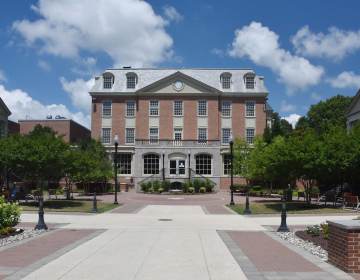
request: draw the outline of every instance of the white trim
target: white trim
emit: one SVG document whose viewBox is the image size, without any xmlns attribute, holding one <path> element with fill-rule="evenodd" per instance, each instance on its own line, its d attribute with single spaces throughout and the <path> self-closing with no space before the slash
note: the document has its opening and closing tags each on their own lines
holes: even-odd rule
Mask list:
<svg viewBox="0 0 360 280">
<path fill-rule="evenodd" d="M 129 100 L 125 100 L 125 117 L 128 118 L 136 118 L 136 108 L 137 108 L 136 104 L 136 100 L 132 99 L 127 99 Z M 127 115 L 127 113 L 128 109 L 127 111 L 128 102 L 134 102 L 134 115 L 132 116 Z"/>
<path fill-rule="evenodd" d="M 200 99 L 198 100 L 197 101 L 197 110 L 196 108 L 197 112 L 197 117 L 207 117 L 209 113 L 208 112 L 208 100 L 204 99 Z M 200 115 L 199 112 L 199 105 L 200 101 L 205 101 L 206 103 L 206 114 L 204 115 Z"/>
<path fill-rule="evenodd" d="M 160 116 L 160 101 L 156 99 L 150 99 L 149 102 L 149 109 L 148 113 L 149 117 L 156 117 Z M 157 115 L 153 115 L 149 112 L 151 112 L 151 101 L 156 101 L 158 102 L 157 109 L 158 113 Z"/>
<path fill-rule="evenodd" d="M 103 100 L 101 104 L 102 104 L 101 109 L 101 117 L 104 118 L 112 118 L 113 108 L 113 104 L 112 100 Z M 105 115 L 103 114 L 104 110 L 104 103 L 106 102 L 110 102 L 111 104 L 111 109 L 110 107 L 111 113 L 110 115 Z"/>
<path fill-rule="evenodd" d="M 245 117 L 250 118 L 256 118 L 256 101 L 252 100 L 246 100 L 245 103 Z M 247 104 L 249 103 L 254 103 L 254 115 L 252 116 L 247 115 Z"/>
</svg>

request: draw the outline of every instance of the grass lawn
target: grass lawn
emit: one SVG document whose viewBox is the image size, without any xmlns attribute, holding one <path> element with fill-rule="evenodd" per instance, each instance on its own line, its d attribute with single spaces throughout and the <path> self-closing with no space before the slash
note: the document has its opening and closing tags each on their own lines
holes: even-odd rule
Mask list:
<svg viewBox="0 0 360 280">
<path fill-rule="evenodd" d="M 330 206 L 326 206 L 313 204 L 309 205 L 304 202 L 287 202 L 287 212 L 290 214 L 320 214 L 343 213 L 349 213 L 349 211 L 344 210 L 341 208 L 335 208 Z M 282 202 L 250 202 L 250 208 L 253 214 L 276 214 L 281 213 Z M 239 214 L 243 214 L 245 208 L 245 204 L 237 204 L 234 206 L 227 206 Z"/>
<path fill-rule="evenodd" d="M 44 203 L 44 210 L 50 212 L 80 212 L 91 213 L 92 211 L 93 204 L 92 200 L 81 199 L 69 200 L 62 200 L 46 200 Z M 112 203 L 107 203 L 99 201 L 97 203 L 98 213 L 105 212 L 117 207 L 119 206 Z M 20 205 L 24 211 L 38 211 L 38 202 L 34 201 L 25 203 L 21 201 Z"/>
</svg>

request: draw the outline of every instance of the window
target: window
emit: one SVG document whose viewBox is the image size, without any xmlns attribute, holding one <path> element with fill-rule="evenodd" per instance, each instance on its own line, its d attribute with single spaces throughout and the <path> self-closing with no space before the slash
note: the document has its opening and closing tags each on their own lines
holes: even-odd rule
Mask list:
<svg viewBox="0 0 360 280">
<path fill-rule="evenodd" d="M 159 114 L 159 101 L 157 100 L 150 100 L 149 104 L 150 104 L 149 108 L 149 112 L 150 116 L 158 116 Z"/>
<path fill-rule="evenodd" d="M 175 100 L 173 106 L 174 106 L 173 108 L 173 112 L 174 116 L 182 116 L 183 114 L 183 102 L 178 100 Z"/>
<path fill-rule="evenodd" d="M 247 101 L 246 104 L 246 117 L 254 117 L 255 115 L 255 102 L 253 101 Z"/>
<path fill-rule="evenodd" d="M 110 117 L 112 114 L 112 102 L 110 101 L 104 101 L 102 105 L 102 116 L 105 117 Z"/>
<path fill-rule="evenodd" d="M 144 174 L 148 175 L 153 174 L 159 174 L 159 156 L 155 154 L 148 154 L 144 156 Z"/>
<path fill-rule="evenodd" d="M 111 143 L 111 128 L 102 128 L 102 143 L 107 144 Z"/>
<path fill-rule="evenodd" d="M 114 77 L 113 75 L 109 73 L 105 73 L 103 76 L 103 88 L 106 89 L 111 89 L 113 85 L 114 81 Z"/>
<path fill-rule="evenodd" d="M 198 116 L 207 116 L 207 101 L 205 100 L 199 100 L 198 103 Z"/>
<path fill-rule="evenodd" d="M 255 75 L 252 73 L 250 73 L 245 75 L 245 83 L 246 89 L 254 89 L 255 87 Z"/>
<path fill-rule="evenodd" d="M 151 144 L 155 144 L 158 143 L 159 137 L 159 129 L 157 128 L 150 128 L 149 131 L 149 141 Z"/>
<path fill-rule="evenodd" d="M 228 144 L 230 139 L 231 133 L 231 129 L 229 128 L 223 128 L 222 131 L 222 143 L 224 144 Z"/>
<path fill-rule="evenodd" d="M 224 89 L 230 89 L 231 87 L 231 74 L 229 73 L 224 73 L 222 74 L 221 74 L 220 78 L 223 90 Z"/>
<path fill-rule="evenodd" d="M 198 128 L 198 143 L 205 143 L 206 145 L 207 139 L 207 128 Z"/>
<path fill-rule="evenodd" d="M 223 101 L 222 104 L 222 116 L 226 117 L 230 117 L 231 115 L 231 109 L 232 105 L 231 101 Z"/>
<path fill-rule="evenodd" d="M 247 128 L 246 131 L 246 142 L 249 144 L 253 144 L 254 142 L 255 133 L 255 129 L 253 128 Z"/>
<path fill-rule="evenodd" d="M 118 161 L 117 159 L 118 167 L 118 173 L 121 174 L 131 174 L 131 168 L 132 154 L 128 153 L 121 153 L 119 154 L 118 155 Z"/>
<path fill-rule="evenodd" d="M 201 154 L 196 156 L 196 174 L 205 175 L 211 175 L 211 171 L 212 169 L 211 164 L 212 166 L 211 160 L 211 156 L 206 154 Z"/>
<path fill-rule="evenodd" d="M 135 101 L 127 101 L 126 104 L 126 115 L 127 117 L 131 117 L 135 116 Z"/>
<path fill-rule="evenodd" d="M 223 157 L 223 169 L 224 175 L 230 175 L 231 173 L 231 155 L 229 154 L 224 154 Z"/>
<path fill-rule="evenodd" d="M 128 89 L 134 89 L 136 88 L 137 80 L 137 75 L 134 73 L 128 73 L 127 75 L 126 73 L 127 84 L 126 84 Z"/>
<path fill-rule="evenodd" d="M 126 138 L 125 136 L 126 140 L 126 143 L 129 144 L 134 144 L 135 140 L 135 128 L 126 128 Z"/>
</svg>

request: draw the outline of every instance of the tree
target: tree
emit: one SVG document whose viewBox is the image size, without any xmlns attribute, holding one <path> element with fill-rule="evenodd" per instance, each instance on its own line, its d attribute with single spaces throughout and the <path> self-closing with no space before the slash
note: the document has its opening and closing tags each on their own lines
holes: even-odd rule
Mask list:
<svg viewBox="0 0 360 280">
<path fill-rule="evenodd" d="M 282 120 L 280 116 L 277 112 L 273 112 L 272 115 L 272 124 L 271 129 L 267 127 L 264 131 L 263 138 L 266 143 L 271 143 L 271 142 L 275 137 L 279 136 L 283 136 L 287 137 L 291 134 L 293 130 L 292 126 L 287 120 L 283 119 Z"/>
</svg>

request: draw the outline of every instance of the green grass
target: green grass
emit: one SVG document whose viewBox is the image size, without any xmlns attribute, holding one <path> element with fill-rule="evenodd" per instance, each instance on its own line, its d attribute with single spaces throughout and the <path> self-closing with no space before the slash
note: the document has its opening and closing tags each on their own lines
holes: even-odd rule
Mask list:
<svg viewBox="0 0 360 280">
<path fill-rule="evenodd" d="M 44 203 L 44 210 L 50 212 L 80 212 L 91 213 L 92 211 L 93 204 L 92 200 L 81 199 L 69 200 L 62 200 L 46 200 Z M 98 213 L 103 213 L 119 206 L 112 203 L 107 203 L 99 201 L 97 203 Z M 30 202 L 24 202 L 20 203 L 20 205 L 24 211 L 38 211 L 38 202 L 32 201 Z"/>
<path fill-rule="evenodd" d="M 343 213 L 347 213 L 349 212 L 340 208 L 336 208 L 329 206 L 317 205 L 313 204 L 309 205 L 304 202 L 287 202 L 287 212 L 290 214 L 320 214 Z M 281 213 L 281 209 L 282 205 L 281 202 L 250 202 L 250 208 L 253 214 L 276 214 Z M 239 214 L 243 214 L 245 208 L 245 204 L 237 204 L 234 206 L 227 206 Z"/>
</svg>

